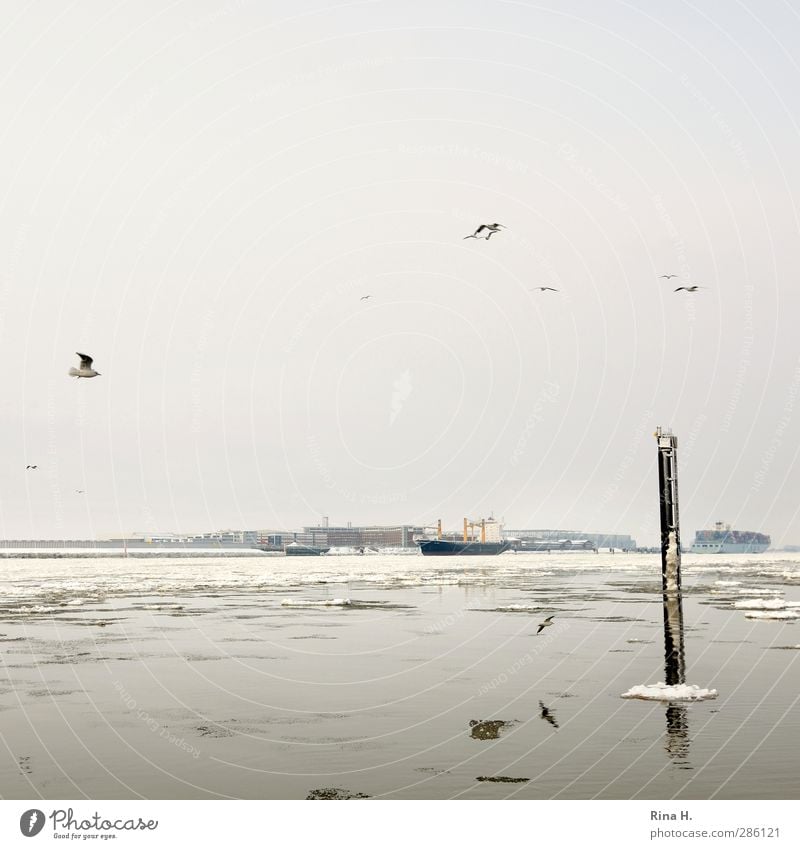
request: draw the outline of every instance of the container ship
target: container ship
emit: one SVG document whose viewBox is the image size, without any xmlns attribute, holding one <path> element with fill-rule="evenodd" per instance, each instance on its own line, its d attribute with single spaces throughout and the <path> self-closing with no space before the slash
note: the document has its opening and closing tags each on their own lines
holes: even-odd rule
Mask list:
<svg viewBox="0 0 800 849">
<path fill-rule="evenodd" d="M 422 554 L 426 556 L 455 556 L 476 555 L 491 556 L 501 554 L 511 548 L 511 542 L 501 539 L 501 524 L 491 517 L 487 520 L 470 521 L 464 518 L 463 532 L 460 539 L 452 535 L 445 537 L 442 532 L 441 519 L 437 524 L 437 534 L 435 539 L 424 538 L 415 540 Z M 480 527 L 480 538 L 476 539 L 474 533 L 476 527 Z"/>
<path fill-rule="evenodd" d="M 771 537 L 765 534 L 748 531 L 740 531 L 732 530 L 730 525 L 717 521 L 713 530 L 697 530 L 691 549 L 691 553 L 761 553 L 767 550 L 771 542 Z"/>
</svg>

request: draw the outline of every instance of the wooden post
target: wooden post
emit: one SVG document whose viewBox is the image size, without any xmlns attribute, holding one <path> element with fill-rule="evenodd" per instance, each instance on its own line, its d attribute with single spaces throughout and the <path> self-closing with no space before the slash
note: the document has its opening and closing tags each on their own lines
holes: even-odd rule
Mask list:
<svg viewBox="0 0 800 849">
<path fill-rule="evenodd" d="M 678 495 L 677 452 L 677 438 L 669 431 L 665 431 L 658 427 L 655 434 L 658 444 L 659 495 L 660 517 L 662 576 L 662 588 L 665 593 L 679 593 L 681 588 L 680 565 L 680 537 Z"/>
</svg>

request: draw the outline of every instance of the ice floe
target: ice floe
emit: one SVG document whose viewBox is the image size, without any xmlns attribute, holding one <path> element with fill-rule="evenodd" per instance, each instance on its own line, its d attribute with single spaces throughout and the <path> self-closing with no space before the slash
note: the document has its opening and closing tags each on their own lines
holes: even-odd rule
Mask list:
<svg viewBox="0 0 800 849">
<path fill-rule="evenodd" d="M 741 594 L 752 595 L 763 595 L 767 596 L 778 595 L 783 595 L 784 591 L 776 588 L 742 588 L 737 591 Z"/>
<path fill-rule="evenodd" d="M 768 599 L 764 598 L 758 599 L 748 599 L 734 602 L 733 606 L 738 609 L 753 610 L 777 610 L 796 607 L 800 606 L 798 603 L 787 602 L 781 599 L 773 598 Z"/>
<path fill-rule="evenodd" d="M 294 599 L 288 598 L 281 601 L 281 606 L 286 607 L 333 607 L 331 606 L 345 607 L 352 606 L 351 599 L 338 598 L 322 600 L 314 600 Z"/>
<path fill-rule="evenodd" d="M 749 611 L 745 613 L 746 618 L 753 619 L 791 620 L 800 619 L 800 610 L 795 609 L 791 610 L 776 610 L 754 611 Z"/>
<path fill-rule="evenodd" d="M 701 688 L 696 685 L 681 684 L 675 685 L 668 685 L 662 682 L 648 685 L 637 685 L 621 695 L 621 698 L 664 701 L 698 701 L 717 698 L 718 690 Z"/>
</svg>

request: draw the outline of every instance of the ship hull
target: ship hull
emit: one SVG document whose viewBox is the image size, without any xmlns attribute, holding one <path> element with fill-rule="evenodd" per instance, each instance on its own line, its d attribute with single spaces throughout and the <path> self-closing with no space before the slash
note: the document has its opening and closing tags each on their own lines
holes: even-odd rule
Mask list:
<svg viewBox="0 0 800 849">
<path fill-rule="evenodd" d="M 456 556 L 475 555 L 490 556 L 497 555 L 506 551 L 511 547 L 507 541 L 499 542 L 462 542 L 446 540 L 425 540 L 417 542 L 422 554 L 426 556 Z"/>
<path fill-rule="evenodd" d="M 745 553 L 750 554 L 759 554 L 764 552 L 769 548 L 769 543 L 696 543 L 691 546 L 691 552 L 699 554 L 714 554 L 718 553 L 725 554 Z"/>
</svg>

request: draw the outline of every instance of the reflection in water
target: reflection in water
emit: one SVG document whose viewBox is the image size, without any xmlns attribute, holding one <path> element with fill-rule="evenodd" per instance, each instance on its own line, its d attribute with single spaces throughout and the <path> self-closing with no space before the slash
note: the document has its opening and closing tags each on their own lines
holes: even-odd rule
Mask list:
<svg viewBox="0 0 800 849">
<path fill-rule="evenodd" d="M 542 701 L 539 701 L 540 717 L 545 720 L 550 724 L 556 729 L 558 729 L 559 725 L 555 717 L 551 711 L 546 707 Z"/>
<path fill-rule="evenodd" d="M 682 600 L 680 593 L 665 593 L 663 595 L 665 664 L 665 683 L 670 686 L 685 684 L 684 631 L 683 627 Z M 692 768 L 689 762 L 689 749 L 690 741 L 688 723 L 687 706 L 670 702 L 666 712 L 667 734 L 665 748 L 670 758 L 678 768 L 688 769 Z"/>
</svg>

